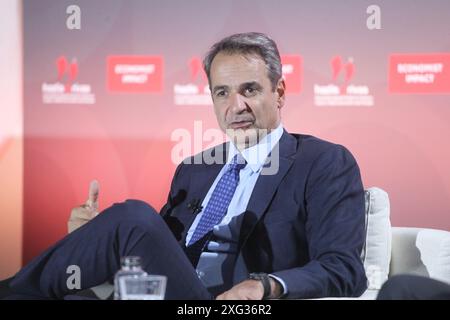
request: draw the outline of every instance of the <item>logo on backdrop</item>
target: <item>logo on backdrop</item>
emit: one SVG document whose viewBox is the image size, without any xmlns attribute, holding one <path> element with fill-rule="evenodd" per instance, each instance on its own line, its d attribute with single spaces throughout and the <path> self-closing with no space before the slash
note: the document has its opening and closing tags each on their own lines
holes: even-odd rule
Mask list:
<svg viewBox="0 0 450 320">
<path fill-rule="evenodd" d="M 131 93 L 161 93 L 163 90 L 163 58 L 160 56 L 107 56 L 107 86 L 110 92 Z"/>
<path fill-rule="evenodd" d="M 354 77 L 356 68 L 354 63 L 353 58 L 349 58 L 344 62 L 340 56 L 335 56 L 330 60 L 331 72 L 331 83 L 326 85 L 320 84 L 314 84 L 314 100 L 316 106 L 374 106 L 374 100 L 367 85 L 353 84 L 352 80 Z"/>
<path fill-rule="evenodd" d="M 77 59 L 73 58 L 69 61 L 66 56 L 60 56 L 55 60 L 57 78 L 55 82 L 44 82 L 41 87 L 42 95 L 42 100 L 44 104 L 95 104 L 95 96 L 92 92 L 91 84 L 78 83 L 77 79 L 79 74 L 79 65 Z"/>
<path fill-rule="evenodd" d="M 282 69 L 282 73 L 286 83 L 286 94 L 296 94 L 301 92 L 302 88 L 302 57 L 298 55 L 281 55 Z"/>
<path fill-rule="evenodd" d="M 389 63 L 389 93 L 450 93 L 450 53 L 442 54 L 394 54 L 390 56 Z"/>
<path fill-rule="evenodd" d="M 173 93 L 174 91 L 174 101 L 175 105 L 213 105 L 212 100 L 210 95 L 210 91 L 208 82 L 207 77 L 203 69 L 202 63 L 200 57 L 192 57 L 189 62 L 188 65 L 190 73 L 189 82 L 182 84 L 178 83 L 174 84 Z"/>
</svg>

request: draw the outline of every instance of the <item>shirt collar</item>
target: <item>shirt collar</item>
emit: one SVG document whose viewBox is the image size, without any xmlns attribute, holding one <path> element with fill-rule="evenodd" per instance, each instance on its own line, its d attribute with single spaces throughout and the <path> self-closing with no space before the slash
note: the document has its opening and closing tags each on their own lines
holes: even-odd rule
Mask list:
<svg viewBox="0 0 450 320">
<path fill-rule="evenodd" d="M 259 143 L 249 148 L 247 148 L 240 152 L 232 142 L 230 144 L 228 156 L 227 164 L 231 162 L 232 158 L 239 152 L 246 161 L 248 165 L 255 173 L 259 171 L 263 166 L 265 162 L 267 157 L 280 139 L 283 133 L 283 127 L 281 122 L 278 127 L 265 136 L 263 138 Z"/>
</svg>

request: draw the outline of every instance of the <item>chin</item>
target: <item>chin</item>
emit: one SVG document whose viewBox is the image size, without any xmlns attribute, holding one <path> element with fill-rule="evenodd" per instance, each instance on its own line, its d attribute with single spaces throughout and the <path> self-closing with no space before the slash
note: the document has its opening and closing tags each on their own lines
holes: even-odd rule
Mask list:
<svg viewBox="0 0 450 320">
<path fill-rule="evenodd" d="M 227 129 L 226 133 L 232 142 L 233 141 L 236 146 L 244 147 L 248 147 L 257 144 L 259 140 L 259 129 L 255 127 L 251 126 L 252 127 L 246 127 L 244 130 L 243 128 L 233 129 L 231 128 Z"/>
</svg>

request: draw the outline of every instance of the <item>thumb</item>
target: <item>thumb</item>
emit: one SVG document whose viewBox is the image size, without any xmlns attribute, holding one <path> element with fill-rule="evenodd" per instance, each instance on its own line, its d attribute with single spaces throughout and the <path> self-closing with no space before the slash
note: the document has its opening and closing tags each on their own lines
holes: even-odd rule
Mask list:
<svg viewBox="0 0 450 320">
<path fill-rule="evenodd" d="M 98 208 L 98 201 L 99 189 L 99 185 L 97 180 L 92 180 L 94 181 L 91 181 L 89 189 L 89 195 L 87 203 L 92 209 L 96 211 Z"/>
</svg>

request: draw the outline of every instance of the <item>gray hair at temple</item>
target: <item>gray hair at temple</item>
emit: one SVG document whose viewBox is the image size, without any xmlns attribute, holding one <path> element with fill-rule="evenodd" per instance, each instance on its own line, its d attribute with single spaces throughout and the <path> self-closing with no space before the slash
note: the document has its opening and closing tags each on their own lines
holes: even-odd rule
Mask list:
<svg viewBox="0 0 450 320">
<path fill-rule="evenodd" d="M 209 85 L 211 86 L 210 73 L 212 61 L 217 54 L 221 52 L 229 54 L 239 54 L 248 55 L 256 54 L 260 56 L 266 64 L 268 75 L 272 85 L 272 91 L 276 88 L 278 81 L 282 76 L 282 66 L 279 52 L 276 43 L 264 33 L 250 32 L 248 33 L 242 33 L 234 34 L 221 40 L 213 45 L 203 60 L 203 66 L 209 81 Z"/>
</svg>

